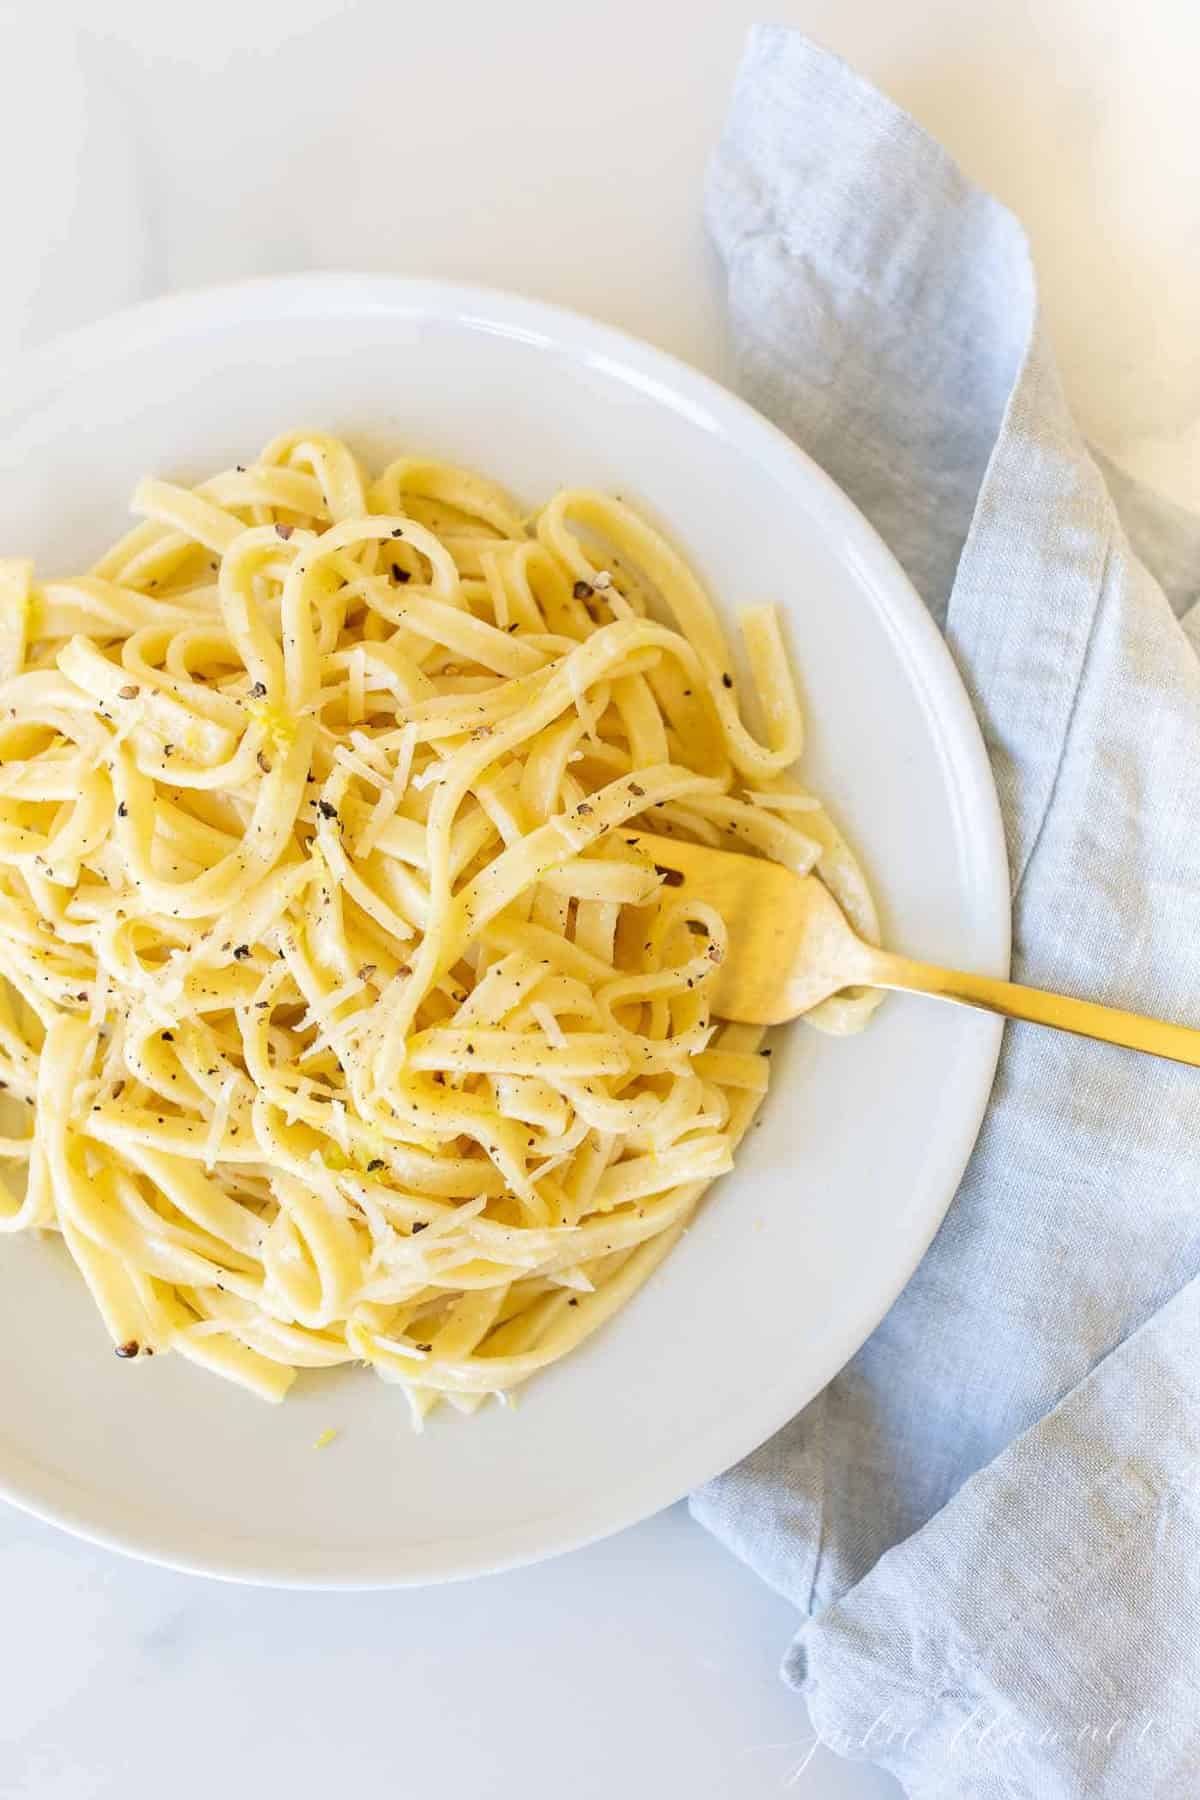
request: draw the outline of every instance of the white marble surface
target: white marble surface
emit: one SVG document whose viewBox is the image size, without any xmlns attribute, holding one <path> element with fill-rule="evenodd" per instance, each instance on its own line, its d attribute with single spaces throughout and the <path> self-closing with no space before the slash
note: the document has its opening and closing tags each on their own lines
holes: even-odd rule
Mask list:
<svg viewBox="0 0 1200 1800">
<path fill-rule="evenodd" d="M 202 9 L 145 0 L 0 0 L 0 151 L 4 260 L 0 291 L 0 355 L 136 298 L 217 279 L 309 267 L 362 267 L 472 277 L 582 307 L 724 374 L 719 282 L 697 215 L 702 166 L 720 119 L 752 0 L 607 0 L 603 10 L 547 1 L 210 0 Z M 453 1589 L 385 1595 L 312 1596 L 223 1588 L 118 1560 L 0 1508 L 0 1793 L 10 1800 L 182 1800 L 276 1788 L 302 1800 L 333 1790 L 471 1796 L 660 1796 L 869 1800 L 899 1791 L 877 1772 L 816 1753 L 802 1707 L 774 1679 L 791 1614 L 675 1509 L 611 1542 L 544 1567 Z M 774 0 L 770 16 L 803 25 L 889 88 L 1027 220 L 1049 317 L 1078 413 L 1098 440 L 1186 500 L 1200 491 L 1200 364 L 1194 323 L 1200 301 L 1200 224 L 1194 177 L 1194 81 L 1200 17 L 1184 0 L 1013 0 Z"/>
</svg>

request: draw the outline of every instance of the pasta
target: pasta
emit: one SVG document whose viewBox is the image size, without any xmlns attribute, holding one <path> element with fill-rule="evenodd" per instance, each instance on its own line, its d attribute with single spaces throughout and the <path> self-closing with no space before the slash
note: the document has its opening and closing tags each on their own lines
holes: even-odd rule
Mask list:
<svg viewBox="0 0 1200 1800">
<path fill-rule="evenodd" d="M 755 608 L 741 622 L 761 736 L 744 723 L 729 649 L 709 600 L 678 554 L 625 503 L 590 491 L 559 492 L 531 521 L 489 480 L 412 456 L 370 480 L 342 441 L 311 433 L 278 437 L 258 457 L 190 488 L 147 479 L 132 500 L 141 521 L 83 577 L 38 583 L 28 562 L 0 562 L 0 1075 L 16 1121 L 0 1152 L 16 1176 L 0 1198 L 0 1231 L 55 1230 L 86 1283 L 119 1355 L 133 1361 L 171 1349 L 273 1401 L 300 1370 L 360 1361 L 403 1387 L 416 1424 L 441 1400 L 467 1413 L 569 1352 L 627 1301 L 675 1243 L 708 1183 L 725 1170 L 768 1085 L 760 1030 L 711 1019 L 706 994 L 726 944 L 719 915 L 674 893 L 626 830 L 641 824 L 819 870 L 861 931 L 875 936 L 873 903 L 852 856 L 820 804 L 786 779 L 802 748 L 802 718 L 773 610 Z M 819 1028 L 856 1030 L 876 997 L 848 992 L 817 1010 Z"/>
</svg>

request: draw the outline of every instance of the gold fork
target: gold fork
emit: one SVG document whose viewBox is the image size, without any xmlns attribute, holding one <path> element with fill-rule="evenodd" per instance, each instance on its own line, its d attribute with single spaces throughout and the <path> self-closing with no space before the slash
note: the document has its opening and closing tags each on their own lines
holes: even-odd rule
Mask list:
<svg viewBox="0 0 1200 1800">
<path fill-rule="evenodd" d="M 832 895 L 817 877 L 801 875 L 770 861 L 649 834 L 638 834 L 637 842 L 676 887 L 712 904 L 725 919 L 730 940 L 713 995 L 713 1011 L 724 1019 L 770 1025 L 793 1019 L 847 986 L 866 986 L 914 992 L 1043 1025 L 1200 1067 L 1200 1030 L 1158 1021 L 1137 1014 L 988 977 L 922 963 L 870 945 L 856 934 Z"/>
</svg>

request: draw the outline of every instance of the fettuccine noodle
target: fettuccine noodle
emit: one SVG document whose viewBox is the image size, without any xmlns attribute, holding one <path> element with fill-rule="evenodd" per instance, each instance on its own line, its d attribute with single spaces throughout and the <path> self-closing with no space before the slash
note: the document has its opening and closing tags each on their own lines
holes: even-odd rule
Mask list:
<svg viewBox="0 0 1200 1800">
<path fill-rule="evenodd" d="M 725 1170 L 768 1085 L 759 1029 L 712 1020 L 707 996 L 726 935 L 713 909 L 675 894 L 626 831 L 650 828 L 820 871 L 861 932 L 876 935 L 871 897 L 841 837 L 818 802 L 785 779 L 802 748 L 802 719 L 773 611 L 760 607 L 741 620 L 761 736 L 744 723 L 732 658 L 711 603 L 677 553 L 626 504 L 595 492 L 562 491 L 531 521 L 489 480 L 418 457 L 394 462 L 371 484 L 343 442 L 296 434 L 192 489 L 147 479 L 133 496 L 140 523 L 82 577 L 38 584 L 28 562 L 0 562 L 0 1071 L 22 1119 L 0 1154 L 24 1179 L 0 1197 L 0 1231 L 57 1230 L 123 1358 L 173 1351 L 277 1401 L 300 1370 L 360 1360 L 403 1386 L 417 1423 L 442 1398 L 467 1412 L 572 1350 L 634 1293 L 678 1238 L 708 1183 Z M 851 992 L 825 1003 L 812 1022 L 841 1032 L 861 1025 L 875 997 Z"/>
</svg>

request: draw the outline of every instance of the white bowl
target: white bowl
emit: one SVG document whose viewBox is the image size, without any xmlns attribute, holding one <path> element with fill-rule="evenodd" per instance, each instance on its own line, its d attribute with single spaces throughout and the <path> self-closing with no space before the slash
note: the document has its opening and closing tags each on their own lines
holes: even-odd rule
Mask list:
<svg viewBox="0 0 1200 1800">
<path fill-rule="evenodd" d="M 977 1133 L 998 1056 L 999 1022 L 925 1000 L 896 998 L 858 1039 L 830 1041 L 799 1025 L 779 1035 L 763 1119 L 673 1255 L 630 1307 L 580 1351 L 522 1390 L 519 1408 L 435 1419 L 423 1438 L 411 1434 L 403 1398 L 362 1370 L 304 1377 L 283 1408 L 272 1409 L 175 1358 L 128 1365 L 115 1358 L 84 1289 L 56 1242 L 0 1239 L 0 1493 L 93 1540 L 180 1567 L 248 1581 L 337 1586 L 404 1584 L 483 1572 L 564 1550 L 638 1520 L 739 1459 L 803 1406 L 855 1352 L 902 1286 L 944 1216 Z M 888 941 L 917 955 L 1000 974 L 1008 968 L 1009 886 L 995 792 L 977 725 L 944 644 L 898 566 L 847 498 L 792 443 L 736 398 L 672 359 L 589 320 L 522 299 L 446 283 L 315 275 L 201 292 L 143 306 L 73 335 L 26 360 L 0 386 L 0 554 L 35 554 L 44 573 L 82 568 L 125 527 L 127 495 L 144 471 L 189 481 L 250 454 L 278 430 L 305 425 L 344 434 L 372 460 L 407 447 L 476 465 L 533 503 L 564 483 L 599 485 L 644 506 L 692 560 L 725 612 L 770 597 L 783 606 L 812 725 L 805 774 L 859 846 L 881 901 Z M 312 1442 L 329 1425 L 340 1435 L 319 1453 Z"/>
</svg>

